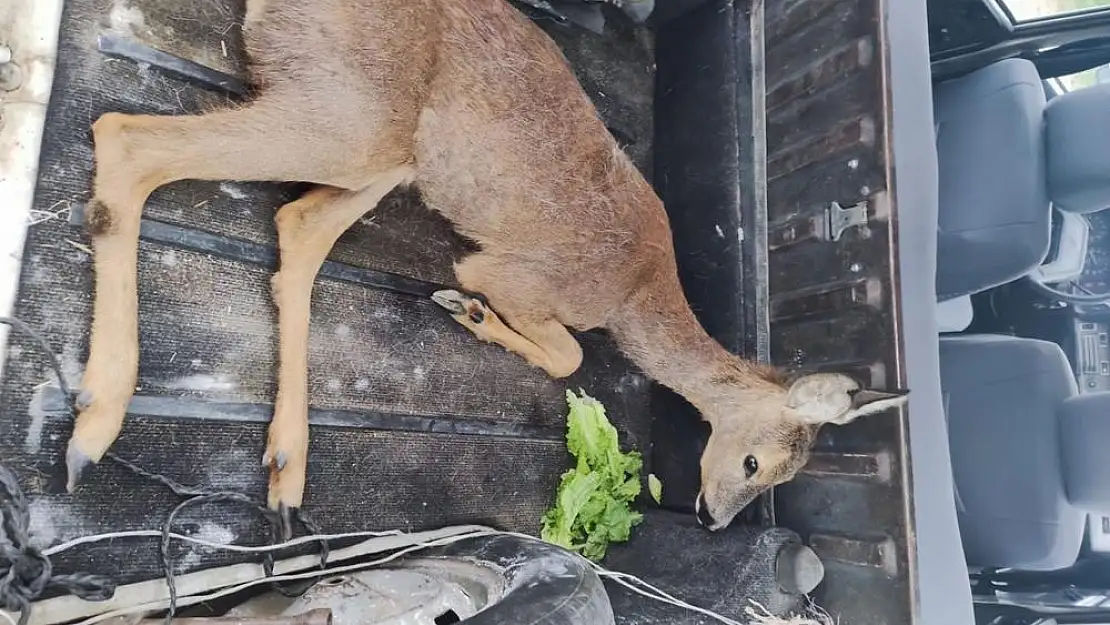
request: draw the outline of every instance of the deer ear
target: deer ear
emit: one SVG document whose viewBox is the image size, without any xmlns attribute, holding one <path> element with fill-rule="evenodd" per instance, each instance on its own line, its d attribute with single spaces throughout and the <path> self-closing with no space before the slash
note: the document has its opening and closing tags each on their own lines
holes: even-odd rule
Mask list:
<svg viewBox="0 0 1110 625">
<path fill-rule="evenodd" d="M 862 416 L 873 414 L 902 405 L 908 400 L 908 390 L 881 391 L 861 388 L 853 379 L 843 374 L 831 373 L 820 373 L 803 376 L 789 388 L 786 407 L 794 412 L 803 423 L 814 425 L 830 423 L 840 425 L 849 423 Z"/>
<path fill-rule="evenodd" d="M 896 389 L 888 391 L 882 391 L 871 389 L 861 389 L 856 391 L 849 392 L 852 406 L 848 414 L 836 422 L 841 424 L 850 422 L 860 417 L 881 412 L 893 408 L 903 406 L 908 402 L 909 389 Z"/>
</svg>

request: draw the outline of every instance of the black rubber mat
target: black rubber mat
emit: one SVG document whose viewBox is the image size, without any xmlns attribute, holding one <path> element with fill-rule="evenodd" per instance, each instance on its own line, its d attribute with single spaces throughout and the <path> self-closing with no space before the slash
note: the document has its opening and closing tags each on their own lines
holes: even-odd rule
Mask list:
<svg viewBox="0 0 1110 625">
<path fill-rule="evenodd" d="M 626 443 L 645 450 L 649 440 L 648 383 L 600 334 L 582 335 L 587 361 L 572 379 L 556 382 L 501 349 L 478 341 L 426 299 L 437 284 L 452 283 L 451 263 L 467 249 L 442 220 L 424 209 L 414 193 L 396 192 L 339 240 L 316 286 L 310 353 L 310 390 L 313 430 L 306 509 L 324 531 L 429 527 L 476 521 L 511 530 L 535 532 L 568 460 L 563 439 L 564 389 L 580 387 L 605 402 Z M 141 358 L 137 396 L 115 450 L 119 455 L 188 485 L 264 495 L 266 475 L 259 465 L 274 390 L 275 328 L 267 281 L 275 260 L 272 212 L 298 191 L 287 185 L 182 182 L 160 189 L 147 204 L 139 262 Z M 226 87 L 244 79 L 239 22 L 243 3 L 220 0 L 73 0 L 65 5 L 56 78 L 43 147 L 36 209 L 57 215 L 30 228 L 16 315 L 44 334 L 61 359 L 70 385 L 78 386 L 85 359 L 91 308 L 91 260 L 80 215 L 88 196 L 93 164 L 89 126 L 104 111 L 174 114 L 199 112 L 236 98 Z M 0 460 L 17 472 L 32 501 L 33 529 L 40 544 L 53 544 L 82 535 L 159 526 L 178 499 L 164 488 L 105 461 L 72 497 L 63 490 L 64 446 L 72 428 L 52 376 L 31 341 L 14 336 L 0 400 Z M 650 36 L 618 25 L 603 37 L 549 24 L 604 117 L 646 173 L 651 164 L 653 69 Z M 149 540 L 82 548 L 56 560 L 58 572 L 81 569 L 118 574 L 123 582 L 157 575 L 156 544 Z M 261 520 L 241 508 L 206 506 L 182 514 L 179 529 L 214 541 L 263 541 Z M 187 548 L 175 555 L 181 571 L 225 561 L 213 553 Z"/>
<path fill-rule="evenodd" d="M 634 575 L 662 591 L 691 604 L 740 622 L 754 622 L 747 609 L 764 610 L 776 615 L 783 615 L 802 608 L 802 596 L 782 591 L 776 583 L 776 565 L 780 551 L 784 546 L 800 544 L 798 535 L 784 528 L 735 525 L 719 534 L 712 534 L 699 527 L 691 515 L 655 509 L 648 512 L 633 542 L 613 546 L 606 560 L 606 565 L 621 572 Z M 720 621 L 703 614 L 657 601 L 649 600 L 610 579 L 606 584 L 619 625 L 712 625 Z"/>
</svg>

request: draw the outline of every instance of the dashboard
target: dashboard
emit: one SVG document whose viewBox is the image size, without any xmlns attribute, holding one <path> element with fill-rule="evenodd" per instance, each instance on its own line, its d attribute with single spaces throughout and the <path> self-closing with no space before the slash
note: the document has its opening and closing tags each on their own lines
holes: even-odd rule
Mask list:
<svg viewBox="0 0 1110 625">
<path fill-rule="evenodd" d="M 1076 376 L 1080 394 L 1110 390 L 1110 324 L 1105 323 L 1075 320 L 1075 342 Z M 1110 517 L 1099 514 L 1091 514 L 1088 518 L 1088 532 L 1090 548 L 1094 553 L 1110 554 Z"/>
<path fill-rule="evenodd" d="M 1080 394 L 1110 390 L 1110 324 L 1098 322 L 1075 320 L 1075 343 L 1076 375 Z"/>
<path fill-rule="evenodd" d="M 1074 360 L 1075 372 L 1080 394 L 1110 390 L 1110 323 L 1073 319 L 1074 329 Z M 1085 252 L 1086 259 L 1079 282 L 1097 292 L 1106 292 L 1110 278 L 1110 257 L 1106 250 L 1110 249 L 1110 218 L 1110 210 L 1088 216 L 1091 227 L 1090 241 Z M 1095 553 L 1110 554 L 1110 516 L 1091 514 L 1088 519 L 1088 532 L 1090 549 Z M 1058 235 L 1059 228 L 1055 228 L 1052 259 L 1058 255 L 1058 247 L 1064 237 Z"/>
</svg>

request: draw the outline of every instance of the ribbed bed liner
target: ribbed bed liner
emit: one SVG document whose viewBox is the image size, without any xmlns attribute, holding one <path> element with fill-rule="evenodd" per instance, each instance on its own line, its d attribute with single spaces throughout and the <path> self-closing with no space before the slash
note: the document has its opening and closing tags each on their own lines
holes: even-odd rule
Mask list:
<svg viewBox="0 0 1110 625">
<path fill-rule="evenodd" d="M 311 449 L 306 509 L 324 532 L 429 527 L 476 521 L 506 529 L 535 532 L 568 460 L 564 444 L 565 388 L 581 388 L 605 402 L 626 443 L 646 450 L 650 435 L 648 383 L 601 334 L 582 335 L 587 362 L 570 380 L 556 382 L 501 348 L 479 342 L 426 297 L 437 286 L 452 283 L 451 262 L 467 250 L 442 219 L 426 210 L 412 192 L 396 192 L 340 239 L 316 284 L 310 349 Z M 141 361 L 137 394 L 115 450 L 120 456 L 185 484 L 213 490 L 232 488 L 263 498 L 267 477 L 259 463 L 275 388 L 275 316 L 269 296 L 269 276 L 276 262 L 273 212 L 297 193 L 295 186 L 185 181 L 160 189 L 147 204 L 139 254 Z M 35 209 L 57 214 L 29 229 L 16 315 L 44 334 L 61 359 L 70 385 L 80 384 L 91 314 L 92 271 L 81 214 L 89 195 L 92 167 L 90 124 L 104 111 L 165 114 L 195 113 L 227 103 L 244 77 L 240 25 L 242 2 L 219 0 L 72 0 L 65 4 L 54 92 L 47 119 Z M 104 461 L 72 496 L 64 492 L 64 447 L 72 426 L 45 360 L 28 339 L 14 334 L 0 402 L 0 458 L 17 472 L 32 500 L 34 530 L 43 544 L 101 532 L 158 528 L 178 500 L 163 487 Z M 606 120 L 645 172 L 650 175 L 653 69 L 649 35 L 614 22 L 604 37 L 549 23 Z M 159 575 L 155 547 L 148 543 L 107 543 L 68 552 L 54 564 L 59 570 L 111 571 L 125 582 Z M 178 529 L 220 541 L 264 541 L 262 521 L 245 509 L 211 505 L 184 512 Z M 224 562 L 224 556 L 185 546 L 176 554 L 179 571 Z M 159 52 L 200 64 L 168 71 Z"/>
</svg>

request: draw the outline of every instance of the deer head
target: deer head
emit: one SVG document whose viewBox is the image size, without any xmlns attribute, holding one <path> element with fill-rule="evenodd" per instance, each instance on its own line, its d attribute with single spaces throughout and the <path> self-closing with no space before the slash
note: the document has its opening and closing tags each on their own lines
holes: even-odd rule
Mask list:
<svg viewBox="0 0 1110 625">
<path fill-rule="evenodd" d="M 699 407 L 711 427 L 711 434 L 701 460 L 702 486 L 696 502 L 697 518 L 701 524 L 714 531 L 726 527 L 740 511 L 768 488 L 791 480 L 806 463 L 819 428 L 826 424 L 844 425 L 860 417 L 903 405 L 907 400 L 908 390 L 880 391 L 861 388 L 855 380 L 843 374 L 822 373 L 804 376 L 789 385 L 774 382 L 758 385 L 721 381 L 714 401 L 702 403 Z"/>
</svg>

